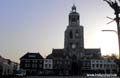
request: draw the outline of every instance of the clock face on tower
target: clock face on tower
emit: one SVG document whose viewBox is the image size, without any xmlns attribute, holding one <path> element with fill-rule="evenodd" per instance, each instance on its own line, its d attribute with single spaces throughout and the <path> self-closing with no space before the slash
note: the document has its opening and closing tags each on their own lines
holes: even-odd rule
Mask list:
<svg viewBox="0 0 120 78">
<path fill-rule="evenodd" d="M 79 35 L 78 33 L 75 34 L 77 38 Z"/>
<path fill-rule="evenodd" d="M 72 44 L 72 49 L 75 49 L 76 47 L 76 45 L 74 44 Z"/>
</svg>

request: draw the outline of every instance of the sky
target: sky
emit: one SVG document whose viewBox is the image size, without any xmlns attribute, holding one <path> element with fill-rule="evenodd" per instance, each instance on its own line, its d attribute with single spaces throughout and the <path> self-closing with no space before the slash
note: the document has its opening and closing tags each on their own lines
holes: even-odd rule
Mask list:
<svg viewBox="0 0 120 78">
<path fill-rule="evenodd" d="M 75 4 L 77 8 L 77 12 L 79 12 L 80 16 L 80 23 L 84 28 L 84 40 L 85 48 L 101 48 L 102 55 L 106 55 L 109 54 L 114 53 L 118 54 L 118 45 L 117 34 L 114 32 L 103 32 L 100 30 L 107 30 L 111 29 L 112 30 L 116 30 L 116 22 L 113 22 L 109 24 L 106 24 L 111 21 L 110 19 L 106 18 L 108 16 L 112 18 L 115 18 L 114 11 L 110 8 L 108 4 L 102 0 L 51 0 L 0 0 L 0 55 L 6 58 L 8 58 L 14 61 L 19 62 L 19 58 L 23 56 L 25 53 L 30 52 L 38 52 L 44 57 L 51 53 L 53 48 L 64 48 L 64 32 L 67 27 L 68 23 L 68 15 L 71 11 L 71 7 Z"/>
</svg>

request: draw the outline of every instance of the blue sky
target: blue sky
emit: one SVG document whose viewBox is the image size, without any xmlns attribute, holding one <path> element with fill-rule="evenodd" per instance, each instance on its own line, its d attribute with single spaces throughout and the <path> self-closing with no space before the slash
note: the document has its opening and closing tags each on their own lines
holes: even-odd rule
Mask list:
<svg viewBox="0 0 120 78">
<path fill-rule="evenodd" d="M 68 15 L 71 10 L 71 8 L 73 4 L 73 0 L 0 0 L 0 54 L 4 57 L 9 58 L 15 61 L 19 61 L 19 58 L 27 52 L 40 52 L 40 54 L 44 56 L 44 57 L 52 52 L 52 48 L 63 48 L 64 46 L 64 32 L 68 24 Z M 80 14 L 80 24 L 84 26 L 84 38 L 85 48 L 101 48 L 103 54 L 118 53 L 117 41 L 117 37 L 116 33 L 112 32 L 101 32 L 101 30 L 106 29 L 111 29 L 116 30 L 116 26 L 115 22 L 112 23 L 108 25 L 105 24 L 110 21 L 112 20 L 107 19 L 106 16 L 108 16 L 114 18 L 114 11 L 110 8 L 108 4 L 102 0 L 76 0 L 75 3 L 77 10 Z"/>
</svg>

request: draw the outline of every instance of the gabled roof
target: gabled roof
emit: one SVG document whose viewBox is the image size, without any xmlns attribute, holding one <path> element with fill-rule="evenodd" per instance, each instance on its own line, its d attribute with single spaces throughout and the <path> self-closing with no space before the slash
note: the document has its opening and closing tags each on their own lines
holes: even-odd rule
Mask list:
<svg viewBox="0 0 120 78">
<path fill-rule="evenodd" d="M 64 53 L 64 49 L 53 49 L 52 54 L 54 57 L 60 58 L 64 58 L 65 57 Z"/>
<path fill-rule="evenodd" d="M 62 58 L 63 59 L 68 57 L 69 58 L 70 58 L 69 55 L 65 54 L 66 52 L 65 53 L 64 49 L 53 49 L 52 54 L 50 54 L 45 58 L 52 59 L 58 58 L 56 59 Z"/>
<path fill-rule="evenodd" d="M 53 49 L 52 53 L 53 53 L 54 56 L 63 56 L 64 50 L 65 49 Z"/>
<path fill-rule="evenodd" d="M 43 57 L 39 54 L 41 53 L 28 53 L 30 52 L 27 53 L 20 58 L 20 60 L 23 59 L 43 59 Z"/>
<path fill-rule="evenodd" d="M 101 50 L 100 49 L 96 49 L 92 48 L 94 49 L 85 49 L 85 54 L 99 54 L 100 53 L 101 55 Z"/>
</svg>

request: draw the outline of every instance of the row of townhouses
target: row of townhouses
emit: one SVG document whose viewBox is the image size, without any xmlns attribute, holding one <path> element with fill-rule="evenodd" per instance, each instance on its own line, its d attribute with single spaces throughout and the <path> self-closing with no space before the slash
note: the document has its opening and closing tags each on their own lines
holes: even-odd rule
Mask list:
<svg viewBox="0 0 120 78">
<path fill-rule="evenodd" d="M 16 73 L 17 68 L 18 70 L 18 63 L 14 62 L 9 59 L 6 59 L 1 56 L 0 57 L 0 76 L 5 75 L 15 75 Z"/>
<path fill-rule="evenodd" d="M 83 71 L 81 72 L 86 73 L 91 73 L 91 74 L 95 73 L 108 74 L 117 74 L 119 70 L 118 69 L 118 64 L 114 61 L 116 60 L 110 59 L 91 59 L 87 60 L 83 60 L 82 63 L 82 69 Z"/>
<path fill-rule="evenodd" d="M 27 53 L 23 56 L 20 58 L 20 69 L 26 70 L 27 75 L 69 75 L 70 73 L 71 66 L 71 62 L 69 58 L 70 57 L 67 57 L 63 59 L 64 58 L 60 58 L 54 59 L 50 58 L 50 56 L 49 56 L 45 59 L 38 53 L 28 53 L 30 52 Z"/>
<path fill-rule="evenodd" d="M 69 59 L 71 58 L 67 56 L 68 57 L 58 58 L 52 59 L 51 56 L 46 56 L 48 57 L 44 58 L 39 54 L 41 53 L 31 53 L 29 52 L 27 53 L 23 56 L 20 59 L 20 69 L 26 70 L 26 74 L 29 75 L 80 75 L 91 74 L 95 73 L 108 74 L 117 74 L 118 72 L 118 66 L 114 60 L 110 59 L 100 58 L 102 59 L 86 59 L 80 60 L 77 62 L 75 62 Z"/>
</svg>

